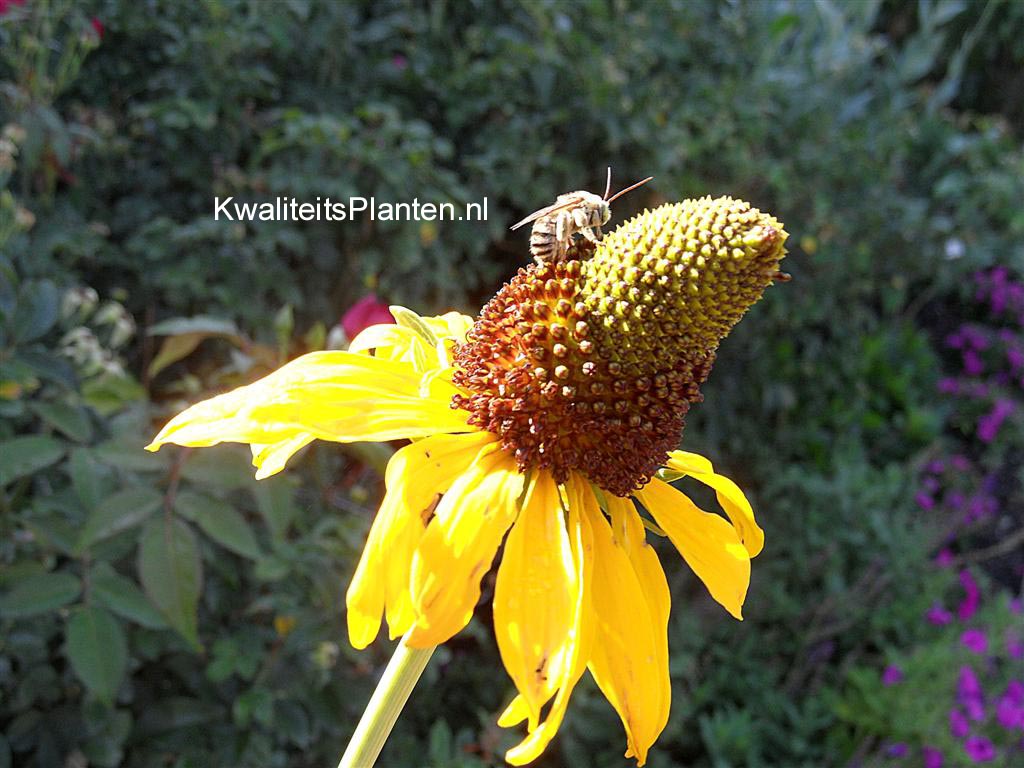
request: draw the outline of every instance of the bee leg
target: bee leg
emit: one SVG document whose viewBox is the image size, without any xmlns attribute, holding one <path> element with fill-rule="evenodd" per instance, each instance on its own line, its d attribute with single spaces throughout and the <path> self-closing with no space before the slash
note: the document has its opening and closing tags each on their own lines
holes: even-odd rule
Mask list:
<svg viewBox="0 0 1024 768">
<path fill-rule="evenodd" d="M 556 223 L 556 230 L 555 234 L 556 242 L 560 248 L 562 243 L 568 240 L 569 236 L 569 229 L 568 222 L 570 215 L 569 213 L 563 211 L 557 215 L 555 225 Z"/>
<path fill-rule="evenodd" d="M 590 221 L 590 217 L 588 211 L 581 207 L 579 208 L 573 209 L 571 213 L 573 221 L 575 225 L 575 229 L 580 230 L 587 228 Z"/>
<path fill-rule="evenodd" d="M 599 240 L 599 237 L 595 233 L 593 228 L 585 227 L 580 230 L 581 234 L 587 239 L 596 244 Z M 597 228 L 599 233 L 599 228 Z"/>
</svg>

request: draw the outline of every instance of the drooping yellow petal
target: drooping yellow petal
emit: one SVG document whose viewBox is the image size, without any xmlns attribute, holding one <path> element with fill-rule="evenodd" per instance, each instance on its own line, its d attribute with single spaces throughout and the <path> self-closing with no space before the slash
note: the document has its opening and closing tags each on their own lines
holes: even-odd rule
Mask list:
<svg viewBox="0 0 1024 768">
<path fill-rule="evenodd" d="M 764 543 L 764 533 L 757 523 L 751 506 L 743 492 L 731 479 L 714 472 L 710 461 L 696 454 L 680 451 L 669 452 L 666 467 L 694 478 L 715 490 L 717 499 L 724 509 L 735 527 L 750 556 L 755 557 L 762 551 Z"/>
<path fill-rule="evenodd" d="M 657 479 L 652 479 L 650 483 L 635 494 L 666 533 L 686 561 L 707 587 L 713 598 L 729 611 L 736 619 L 742 619 L 742 607 L 750 580 L 750 557 L 733 526 L 719 516 L 699 509 L 685 494 Z"/>
<path fill-rule="evenodd" d="M 258 469 L 255 476 L 257 480 L 266 478 L 278 473 L 283 470 L 288 460 L 299 450 L 315 440 L 312 435 L 302 433 L 274 444 L 259 444 L 255 443 L 250 446 L 253 456 L 252 464 Z"/>
<path fill-rule="evenodd" d="M 456 480 L 440 502 L 419 543 L 413 561 L 411 576 L 411 592 L 417 621 L 405 643 L 411 647 L 426 647 L 442 643 L 459 631 L 468 623 L 480 594 L 480 580 L 490 567 L 501 541 L 518 514 L 518 500 L 522 492 L 524 478 L 518 471 L 514 459 L 504 451 L 484 449 L 469 469 Z"/>
<path fill-rule="evenodd" d="M 533 475 L 522 509 L 507 537 L 496 581 L 493 602 L 494 627 L 498 646 L 505 668 L 529 707 L 531 731 L 536 728 L 543 705 L 554 695 L 572 651 L 567 644 L 573 621 L 573 610 L 578 592 L 571 547 L 557 488 L 549 472 L 541 471 Z"/>
<path fill-rule="evenodd" d="M 618 713 L 626 730 L 629 755 L 635 756 L 640 766 L 645 763 L 648 750 L 664 726 L 666 670 L 662 664 L 656 626 L 641 583 L 625 548 L 616 541 L 611 528 L 603 515 L 597 514 L 591 520 L 594 544 L 594 571 L 592 585 L 595 636 L 591 648 L 589 668 L 602 692 Z"/>
<path fill-rule="evenodd" d="M 671 603 L 670 590 L 657 554 L 647 541 L 643 524 L 632 501 L 608 494 L 606 499 L 616 542 L 625 549 L 645 599 L 653 628 L 660 685 L 657 695 L 660 715 L 653 729 L 657 738 L 667 723 L 671 701 L 671 688 L 668 665 L 668 639 L 667 632 Z"/>
<path fill-rule="evenodd" d="M 306 354 L 254 383 L 193 405 L 168 423 L 146 449 L 154 451 L 167 442 L 197 447 L 214 445 L 223 441 L 277 445 L 301 436 L 338 442 L 381 441 L 471 430 L 466 423 L 467 413 L 450 408 L 451 397 L 459 390 L 439 376 L 427 379 L 406 364 L 344 351 L 331 351 Z"/>
<path fill-rule="evenodd" d="M 346 597 L 350 643 L 357 648 L 364 648 L 375 638 L 379 630 L 382 612 L 386 611 L 391 639 L 399 636 L 409 629 L 414 619 L 409 591 L 409 577 L 413 555 L 425 528 L 425 515 L 438 496 L 449 489 L 455 479 L 467 469 L 485 446 L 494 441 L 495 436 L 483 431 L 465 434 L 432 436 L 403 447 L 390 458 L 385 476 L 386 494 L 371 529 Z"/>
<path fill-rule="evenodd" d="M 567 650 L 556 685 L 557 692 L 545 721 L 535 728 L 531 728 L 527 738 L 506 753 L 506 761 L 513 765 L 524 765 L 538 758 L 556 733 L 564 717 L 572 691 L 586 668 L 590 653 L 590 641 L 594 634 L 591 605 L 592 595 L 593 539 L 588 508 L 597 509 L 589 488 L 578 476 L 572 474 L 567 485 L 568 511 L 568 535 L 574 568 L 575 595 L 571 610 L 571 626 L 563 644 Z M 525 716 L 529 715 L 529 706 L 521 693 L 513 702 L 499 721 L 500 726 L 525 710 Z M 584 495 L 590 495 L 590 504 L 585 500 Z"/>
</svg>

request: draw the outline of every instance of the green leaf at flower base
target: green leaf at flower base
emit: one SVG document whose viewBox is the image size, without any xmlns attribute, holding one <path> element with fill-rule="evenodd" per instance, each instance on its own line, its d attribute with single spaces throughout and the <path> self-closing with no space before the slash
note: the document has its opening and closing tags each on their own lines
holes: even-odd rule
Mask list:
<svg viewBox="0 0 1024 768">
<path fill-rule="evenodd" d="M 145 593 L 172 627 L 180 633 L 196 651 L 201 650 L 198 635 L 197 607 L 202 585 L 202 565 L 195 535 L 189 526 L 181 520 L 166 517 L 150 521 L 143 530 L 138 551 L 137 568 Z"/>
<path fill-rule="evenodd" d="M 175 510 L 182 516 L 198 525 L 207 536 L 233 552 L 252 559 L 259 559 L 263 553 L 250 526 L 243 516 L 229 504 L 221 500 L 191 491 L 186 490 L 179 493 L 175 500 Z"/>
<path fill-rule="evenodd" d="M 93 598 L 97 604 L 128 620 L 150 629 L 163 629 L 168 626 L 166 621 L 134 581 L 119 574 L 108 563 L 100 563 L 91 571 L 90 578 Z"/>
<path fill-rule="evenodd" d="M 129 529 L 143 522 L 161 507 L 163 497 L 159 492 L 147 487 L 135 487 L 122 490 L 100 502 L 90 515 L 83 528 L 78 541 L 77 548 L 81 552 L 92 544 Z"/>
<path fill-rule="evenodd" d="M 35 574 L 9 582 L 10 589 L 0 597 L 0 618 L 19 618 L 42 614 L 65 605 L 76 599 L 81 591 L 81 582 L 75 575 L 63 572 Z"/>
<path fill-rule="evenodd" d="M 20 478 L 34 473 L 55 463 L 63 457 L 65 449 L 61 442 L 49 436 L 22 436 L 0 442 L 0 487 Z"/>
<path fill-rule="evenodd" d="M 128 658 L 127 643 L 120 622 L 105 609 L 93 606 L 88 606 L 75 611 L 67 625 L 66 640 L 66 650 L 68 658 L 74 671 L 94 696 L 107 705 L 112 705 L 127 668 Z"/>
</svg>

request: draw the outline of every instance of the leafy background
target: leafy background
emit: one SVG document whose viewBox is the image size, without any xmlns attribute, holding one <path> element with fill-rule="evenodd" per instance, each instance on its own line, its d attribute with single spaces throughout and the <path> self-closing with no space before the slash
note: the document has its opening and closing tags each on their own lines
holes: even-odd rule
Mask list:
<svg viewBox="0 0 1024 768">
<path fill-rule="evenodd" d="M 532 2 L 116 1 L 0 0 L 0 451 L 0 766 L 333 766 L 390 652 L 384 640 L 358 654 L 345 643 L 343 595 L 377 501 L 389 446 L 312 446 L 285 475 L 256 484 L 244 450 L 141 452 L 157 425 L 190 400 L 252 379 L 300 352 L 321 348 L 341 313 L 368 292 L 424 311 L 475 310 L 526 257 L 524 239 L 506 227 L 567 188 L 599 188 L 609 162 L 621 182 L 653 173 L 657 182 L 615 204 L 616 220 L 661 201 L 722 192 L 746 198 L 788 223 L 792 282 L 772 289 L 727 342 L 684 439 L 747 489 L 767 533 L 742 624 L 720 612 L 677 558 L 659 543 L 675 599 L 670 635 L 675 706 L 650 766 L 760 766 L 921 765 L 925 746 L 943 751 L 946 766 L 972 764 L 964 742 L 950 731 L 949 710 L 963 704 L 962 669 L 977 670 L 986 713 L 970 727 L 994 746 L 993 766 L 1018 761 L 1022 731 L 995 714 L 1022 669 L 1019 605 L 1024 569 L 1022 374 L 1024 299 L 1024 6 L 1011 0 L 890 2 Z M 496 766 L 515 737 L 493 724 L 512 691 L 497 656 L 485 600 L 471 626 L 436 654 L 384 753 L 383 765 Z M 490 201 L 487 223 L 227 223 L 211 218 L 214 195 L 244 200 L 353 194 L 387 200 Z M 622 727 L 594 685 L 584 681 L 542 766 L 625 766 Z M 982 630 L 989 646 L 979 654 L 960 641 L 965 629 Z"/>
</svg>

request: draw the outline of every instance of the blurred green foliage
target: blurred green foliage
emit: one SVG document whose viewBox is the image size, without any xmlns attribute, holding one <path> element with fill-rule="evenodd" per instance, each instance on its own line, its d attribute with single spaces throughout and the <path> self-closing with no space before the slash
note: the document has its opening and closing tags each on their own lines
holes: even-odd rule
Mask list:
<svg viewBox="0 0 1024 768">
<path fill-rule="evenodd" d="M 935 397 L 944 309 L 964 305 L 974 270 L 998 263 L 1024 269 L 1024 158 L 1021 141 L 1024 5 L 1008 1 L 643 3 L 534 1 L 517 3 L 153 2 L 27 0 L 0 15 L 0 363 L 0 766 L 333 766 L 389 652 L 385 641 L 358 655 L 345 642 L 343 596 L 380 490 L 386 447 L 313 446 L 285 477 L 253 482 L 245 450 L 141 452 L 158 422 L 191 398 L 250 379 L 302 350 L 320 348 L 341 311 L 369 289 L 423 311 L 473 307 L 527 258 L 524 238 L 506 227 L 566 189 L 600 186 L 607 163 L 622 182 L 653 173 L 657 182 L 616 204 L 615 219 L 663 200 L 723 192 L 746 198 L 789 224 L 791 284 L 774 287 L 726 343 L 685 438 L 749 490 L 769 541 L 757 562 L 744 624 L 725 618 L 673 553 L 659 543 L 676 601 L 669 633 L 675 698 L 671 720 L 650 758 L 650 766 L 823 766 L 876 760 L 885 741 L 908 737 L 904 721 L 883 716 L 904 703 L 872 686 L 872 672 L 894 657 L 918 659 L 916 677 L 941 689 L 940 670 L 958 661 L 920 617 L 949 587 L 949 574 L 929 564 L 948 524 L 912 504 L 917 467 L 950 439 L 951 407 Z M 494 645 L 485 600 L 478 621 L 436 655 L 384 753 L 386 765 L 475 766 L 497 764 L 514 737 L 493 724 L 511 693 Z M 489 222 L 228 223 L 212 219 L 214 196 L 249 201 L 355 195 L 388 200 L 489 201 Z M 623 766 L 622 728 L 592 683 L 582 683 L 545 765 Z M 1020 502 L 1020 435 L 995 445 L 986 460 L 1011 469 L 1004 500 Z M 945 734 L 944 705 L 917 702 L 919 737 Z M 1019 512 L 992 525 L 1024 525 Z"/>
</svg>

